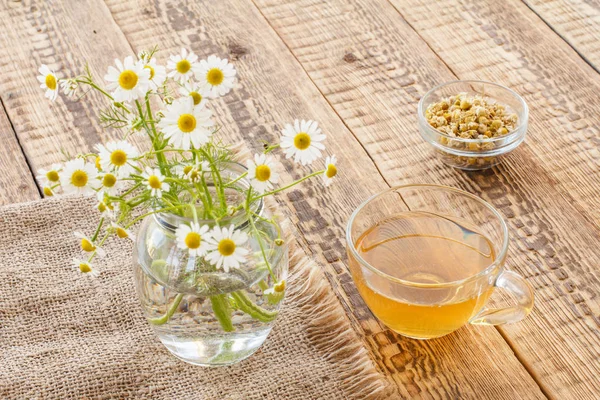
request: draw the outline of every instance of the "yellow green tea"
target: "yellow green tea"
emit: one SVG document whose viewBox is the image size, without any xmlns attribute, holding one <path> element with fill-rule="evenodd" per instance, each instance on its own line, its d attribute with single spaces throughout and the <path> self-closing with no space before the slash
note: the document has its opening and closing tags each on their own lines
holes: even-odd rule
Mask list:
<svg viewBox="0 0 600 400">
<path fill-rule="evenodd" d="M 365 261 L 384 274 L 417 285 L 406 285 L 385 277 L 359 265 L 351 256 L 351 266 L 358 289 L 372 312 L 391 329 L 406 336 L 417 338 L 432 338 L 447 334 L 461 327 L 484 306 L 493 289 L 487 286 L 479 288 L 473 283 L 458 285 L 443 285 L 476 275 L 494 262 L 495 256 L 492 242 L 467 223 L 426 212 L 405 212 L 391 217 L 368 229 L 355 243 L 357 251 Z M 418 284 L 441 284 L 441 286 L 418 287 Z"/>
</svg>

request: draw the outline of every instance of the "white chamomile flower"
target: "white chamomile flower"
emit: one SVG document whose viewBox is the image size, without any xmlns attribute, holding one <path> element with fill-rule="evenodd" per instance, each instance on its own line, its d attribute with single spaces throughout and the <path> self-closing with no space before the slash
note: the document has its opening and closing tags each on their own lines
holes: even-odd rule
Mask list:
<svg viewBox="0 0 600 400">
<path fill-rule="evenodd" d="M 194 70 L 195 76 L 198 81 L 200 86 L 205 92 L 207 97 L 214 98 L 225 95 L 233 88 L 235 81 L 236 71 L 232 64 L 228 63 L 228 59 L 221 59 L 211 54 L 206 60 L 201 60 Z"/>
<path fill-rule="evenodd" d="M 337 169 L 336 164 L 337 160 L 335 155 L 332 155 L 327 157 L 325 163 L 325 170 L 323 173 L 323 180 L 325 184 L 325 186 L 329 186 L 332 183 L 333 179 L 337 174 Z"/>
<path fill-rule="evenodd" d="M 263 293 L 267 299 L 270 304 L 276 305 L 283 300 L 285 294 L 286 282 L 285 280 L 281 280 L 281 281 L 274 284 L 274 286 L 263 291 Z"/>
<path fill-rule="evenodd" d="M 164 112 L 164 117 L 160 120 L 159 125 L 165 136 L 174 147 L 189 150 L 191 146 L 198 148 L 207 143 L 209 140 L 213 130 L 214 123 L 211 118 L 212 114 L 210 110 L 194 105 L 194 100 L 190 97 L 186 97 L 175 100 Z"/>
<path fill-rule="evenodd" d="M 210 171 L 210 165 L 207 161 L 203 161 L 198 164 L 188 165 L 181 165 L 176 168 L 176 175 L 183 179 L 187 179 L 193 182 L 200 180 L 203 172 Z"/>
<path fill-rule="evenodd" d="M 186 82 L 192 77 L 194 68 L 198 59 L 197 55 L 192 52 L 188 52 L 185 48 L 182 48 L 180 54 L 171 55 L 167 63 L 167 68 L 169 71 L 168 76 L 182 83 Z"/>
<path fill-rule="evenodd" d="M 79 239 L 81 239 L 81 241 L 80 245 L 82 250 L 89 253 L 92 252 L 96 252 L 98 256 L 103 257 L 106 255 L 105 251 L 101 248 L 95 245 L 91 239 L 80 232 L 74 232 L 74 236 Z"/>
<path fill-rule="evenodd" d="M 66 163 L 60 174 L 60 180 L 61 186 L 66 194 L 72 193 L 83 194 L 93 194 L 98 172 L 94 165 L 94 164 L 87 162 L 81 158 L 77 158 Z"/>
<path fill-rule="evenodd" d="M 208 243 L 207 242 L 210 238 L 209 229 L 207 225 L 200 226 L 198 223 L 193 222 L 189 225 L 185 224 L 180 224 L 176 231 L 176 235 L 178 248 L 189 251 L 189 256 L 203 256 L 206 252 Z"/>
<path fill-rule="evenodd" d="M 228 272 L 230 268 L 239 268 L 240 264 L 246 262 L 246 257 L 250 250 L 242 246 L 249 240 L 247 234 L 242 231 L 234 229 L 234 224 L 227 228 L 221 228 L 217 226 L 212 230 L 208 241 L 207 254 L 204 258 L 218 268 L 223 267 L 224 271 Z"/>
<path fill-rule="evenodd" d="M 183 86 L 179 88 L 179 93 L 184 96 L 188 96 L 192 97 L 195 106 L 203 107 L 206 103 L 205 92 L 199 86 L 196 82 L 186 82 Z"/>
<path fill-rule="evenodd" d="M 139 154 L 136 148 L 126 141 L 110 141 L 106 145 L 98 144 L 95 147 L 98 152 L 99 163 L 103 171 L 112 172 L 117 172 L 120 178 L 126 178 L 134 171 L 137 164 L 133 159 L 139 155 Z"/>
<path fill-rule="evenodd" d="M 321 133 L 321 131 L 316 121 L 295 120 L 294 125 L 287 124 L 282 131 L 281 143 L 280 145 L 286 154 L 286 158 L 294 157 L 294 162 L 299 162 L 303 165 L 309 164 L 321 156 L 321 151 L 326 147 L 321 142 L 327 137 Z"/>
<path fill-rule="evenodd" d="M 46 186 L 43 187 L 43 192 L 44 196 L 49 197 L 51 197 L 55 195 L 55 194 L 54 190 L 50 187 Z"/>
<path fill-rule="evenodd" d="M 41 185 L 46 185 L 50 186 L 55 185 L 59 183 L 60 178 L 59 174 L 62 168 L 61 164 L 54 163 L 49 170 L 43 169 L 39 169 L 36 178 Z"/>
<path fill-rule="evenodd" d="M 45 97 L 53 101 L 57 98 L 58 92 L 58 80 L 56 75 L 46 64 L 42 64 L 38 71 L 40 74 L 37 78 L 40 83 L 41 83 L 40 87 L 45 90 Z"/>
<path fill-rule="evenodd" d="M 274 286 L 263 291 L 263 292 L 266 296 L 268 294 L 281 293 L 285 292 L 286 285 L 286 281 L 284 280 L 280 280 L 282 281 L 277 282 Z"/>
<path fill-rule="evenodd" d="M 118 178 L 118 176 L 111 172 L 107 172 L 98 176 L 99 182 L 99 187 L 97 187 L 98 191 L 97 195 L 99 200 L 102 200 L 106 194 L 112 196 L 116 196 L 123 187 L 125 182 Z"/>
<path fill-rule="evenodd" d="M 115 212 L 114 208 L 111 204 L 104 201 L 104 197 L 98 201 L 99 202 L 96 207 L 102 216 L 110 219 L 114 219 L 115 217 Z"/>
<path fill-rule="evenodd" d="M 254 160 L 251 159 L 247 160 L 248 176 L 252 186 L 258 193 L 263 194 L 264 192 L 273 188 L 273 184 L 277 183 L 279 176 L 274 170 L 274 162 L 272 157 L 262 154 L 255 154 Z"/>
<path fill-rule="evenodd" d="M 144 62 L 144 68 L 150 72 L 149 76 L 150 86 L 152 89 L 156 89 L 162 86 L 166 79 L 167 75 L 165 66 L 158 65 L 155 58 L 151 58 L 148 62 Z"/>
<path fill-rule="evenodd" d="M 108 72 L 104 78 L 108 83 L 107 88 L 113 91 L 112 94 L 115 102 L 131 101 L 144 98 L 149 88 L 150 83 L 149 78 L 150 74 L 150 70 L 145 68 L 141 61 L 135 62 L 132 56 L 127 56 L 122 64 L 121 60 L 115 59 L 116 69 L 113 65 L 108 67 Z"/>
<path fill-rule="evenodd" d="M 67 79 L 60 82 L 60 86 L 63 91 L 64 94 L 68 97 L 73 97 L 77 91 L 78 87 L 78 82 L 74 79 Z"/>
<path fill-rule="evenodd" d="M 128 238 L 135 242 L 135 235 L 129 230 L 124 228 L 117 224 L 113 222 L 111 222 L 111 227 L 112 229 L 119 238 L 123 239 Z"/>
<path fill-rule="evenodd" d="M 147 188 L 151 191 L 151 195 L 158 198 L 162 198 L 162 192 L 170 190 L 170 186 L 168 183 L 164 182 L 165 178 L 161 173 L 159 169 L 154 169 L 147 167 L 145 171 L 142 175 L 146 180 Z"/>
<path fill-rule="evenodd" d="M 90 262 L 73 258 L 73 265 L 76 270 L 78 270 L 83 273 L 90 274 L 90 275 L 95 277 L 99 275 L 99 271 L 93 268 L 92 264 Z"/>
<path fill-rule="evenodd" d="M 100 172 L 102 171 L 101 161 L 100 156 L 96 156 L 95 161 L 94 159 L 94 164 L 99 173 Z"/>
</svg>

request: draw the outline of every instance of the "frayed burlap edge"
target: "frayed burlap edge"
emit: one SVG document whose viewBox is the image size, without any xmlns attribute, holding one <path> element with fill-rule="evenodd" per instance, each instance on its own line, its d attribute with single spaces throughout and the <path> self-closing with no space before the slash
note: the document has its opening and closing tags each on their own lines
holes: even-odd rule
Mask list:
<svg viewBox="0 0 600 400">
<path fill-rule="evenodd" d="M 317 265 L 299 250 L 295 250 L 290 260 L 290 265 L 293 266 L 289 279 L 291 283 L 289 289 L 295 307 L 300 307 L 310 316 L 311 322 L 307 335 L 312 344 L 322 352 L 341 378 L 343 391 L 357 399 L 380 399 L 387 398 L 393 394 L 393 388 L 377 370 L 362 342 L 351 326 L 344 311 L 324 274 Z"/>
<path fill-rule="evenodd" d="M 290 221 L 280 216 L 285 239 L 289 246 L 290 260 L 289 292 L 285 300 L 301 308 L 311 317 L 310 328 L 307 332 L 308 339 L 323 353 L 326 360 L 331 363 L 341 380 L 344 393 L 356 399 L 379 399 L 390 398 L 395 392 L 393 385 L 385 379 L 377 369 L 358 335 L 353 329 L 343 308 L 339 302 L 322 270 L 302 250 L 297 249 Z M 242 163 L 253 155 L 242 145 L 232 147 L 235 161 Z M 278 214 L 277 202 L 272 198 L 265 198 L 265 205 L 274 215 Z"/>
</svg>

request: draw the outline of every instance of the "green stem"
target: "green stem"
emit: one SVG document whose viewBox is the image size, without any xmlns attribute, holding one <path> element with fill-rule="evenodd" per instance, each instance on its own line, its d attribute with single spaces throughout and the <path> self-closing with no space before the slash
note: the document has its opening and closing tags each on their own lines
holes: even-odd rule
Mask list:
<svg viewBox="0 0 600 400">
<path fill-rule="evenodd" d="M 150 212 L 149 212 L 137 217 L 130 222 L 125 228 L 126 229 L 127 229 L 133 225 L 140 220 L 141 220 L 150 215 L 163 212 L 170 211 L 186 207 L 188 205 L 178 205 L 180 206 L 175 206 L 164 208 Z"/>
<path fill-rule="evenodd" d="M 226 211 L 227 207 L 226 200 L 224 192 L 224 187 L 222 181 L 221 176 L 212 157 L 203 149 L 199 148 L 200 153 L 209 161 L 211 169 L 211 173 L 213 178 L 214 184 L 218 194 L 221 207 L 221 211 Z"/>
<path fill-rule="evenodd" d="M 240 310 L 251 316 L 253 318 L 262 322 L 269 322 L 274 321 L 278 314 L 278 311 L 270 311 L 263 308 L 253 303 L 243 291 L 238 291 L 236 292 L 232 292 L 231 294 Z"/>
<path fill-rule="evenodd" d="M 225 183 L 225 187 L 229 187 L 231 186 L 240 180 L 247 176 L 248 172 L 247 171 L 245 172 L 239 176 L 234 180 L 226 184 Z"/>
<path fill-rule="evenodd" d="M 131 188 L 119 196 L 122 198 L 126 197 L 128 195 L 134 191 L 142 185 L 142 183 L 138 183 Z"/>
<path fill-rule="evenodd" d="M 209 210 L 205 210 L 209 213 L 205 217 L 209 217 L 213 207 L 212 198 L 211 194 L 205 179 L 204 177 L 204 173 L 202 171 L 201 176 L 201 183 L 206 197 L 206 201 L 209 207 Z M 200 191 L 199 187 L 198 189 L 197 187 L 198 191 Z"/>
<path fill-rule="evenodd" d="M 235 330 L 232 323 L 231 318 L 231 309 L 226 295 L 224 294 L 217 295 L 211 296 L 210 295 L 210 299 L 213 311 L 222 328 L 226 332 L 231 332 Z"/>
<path fill-rule="evenodd" d="M 166 323 L 173 315 L 177 309 L 184 295 L 185 294 L 178 293 L 180 294 L 177 294 L 171 305 L 167 311 L 163 316 L 154 318 L 149 318 L 148 320 L 151 324 L 158 325 L 162 325 Z"/>
<path fill-rule="evenodd" d="M 192 204 L 188 204 L 188 205 L 191 209 L 193 217 L 194 222 L 197 224 L 198 224 L 198 217 L 195 202 Z"/>
<path fill-rule="evenodd" d="M 97 238 L 101 228 L 104 222 L 104 217 L 100 219 L 99 223 L 95 232 L 92 238 L 91 239 L 93 243 Z"/>
<path fill-rule="evenodd" d="M 114 101 L 114 98 L 109 94 L 92 82 L 91 81 L 83 80 L 76 79 L 75 81 L 78 83 L 86 84 L 92 87 L 109 98 L 112 101 Z"/>
<path fill-rule="evenodd" d="M 161 173 L 166 176 L 170 175 L 166 164 L 167 164 L 165 155 L 162 153 L 156 153 L 157 162 L 158 162 Z M 154 138 L 157 139 L 158 135 L 153 118 L 150 102 L 148 96 L 146 96 L 146 105 L 148 116 L 151 122 L 150 123 L 152 130 L 154 134 Z M 153 140 L 153 147 L 155 151 L 162 150 L 156 142 L 156 140 Z"/>
<path fill-rule="evenodd" d="M 288 185 L 263 194 L 253 198 L 252 201 L 253 202 L 261 198 L 278 193 L 279 192 L 286 190 L 306 180 L 318 175 L 322 174 L 326 171 L 325 170 L 321 170 L 312 173 L 302 178 L 295 181 Z"/>
<path fill-rule="evenodd" d="M 273 272 L 265 251 L 262 239 L 258 230 L 255 225 L 254 220 L 255 219 L 251 216 L 250 215 L 248 219 L 258 242 L 261 252 L 263 259 L 264 260 L 270 275 L 274 281 L 277 281 L 277 279 Z"/>
</svg>

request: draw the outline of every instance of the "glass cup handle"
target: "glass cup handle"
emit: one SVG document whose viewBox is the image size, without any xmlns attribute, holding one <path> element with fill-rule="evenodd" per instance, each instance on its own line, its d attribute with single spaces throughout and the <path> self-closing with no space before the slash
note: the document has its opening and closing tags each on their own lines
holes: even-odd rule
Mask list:
<svg viewBox="0 0 600 400">
<path fill-rule="evenodd" d="M 494 286 L 505 290 L 513 294 L 517 298 L 518 306 L 502 308 L 484 308 L 470 320 L 470 324 L 489 325 L 498 325 L 517 322 L 522 320 L 529 314 L 533 307 L 534 301 L 534 291 L 530 284 L 520 275 L 510 271 L 503 271 L 498 277 Z"/>
</svg>

